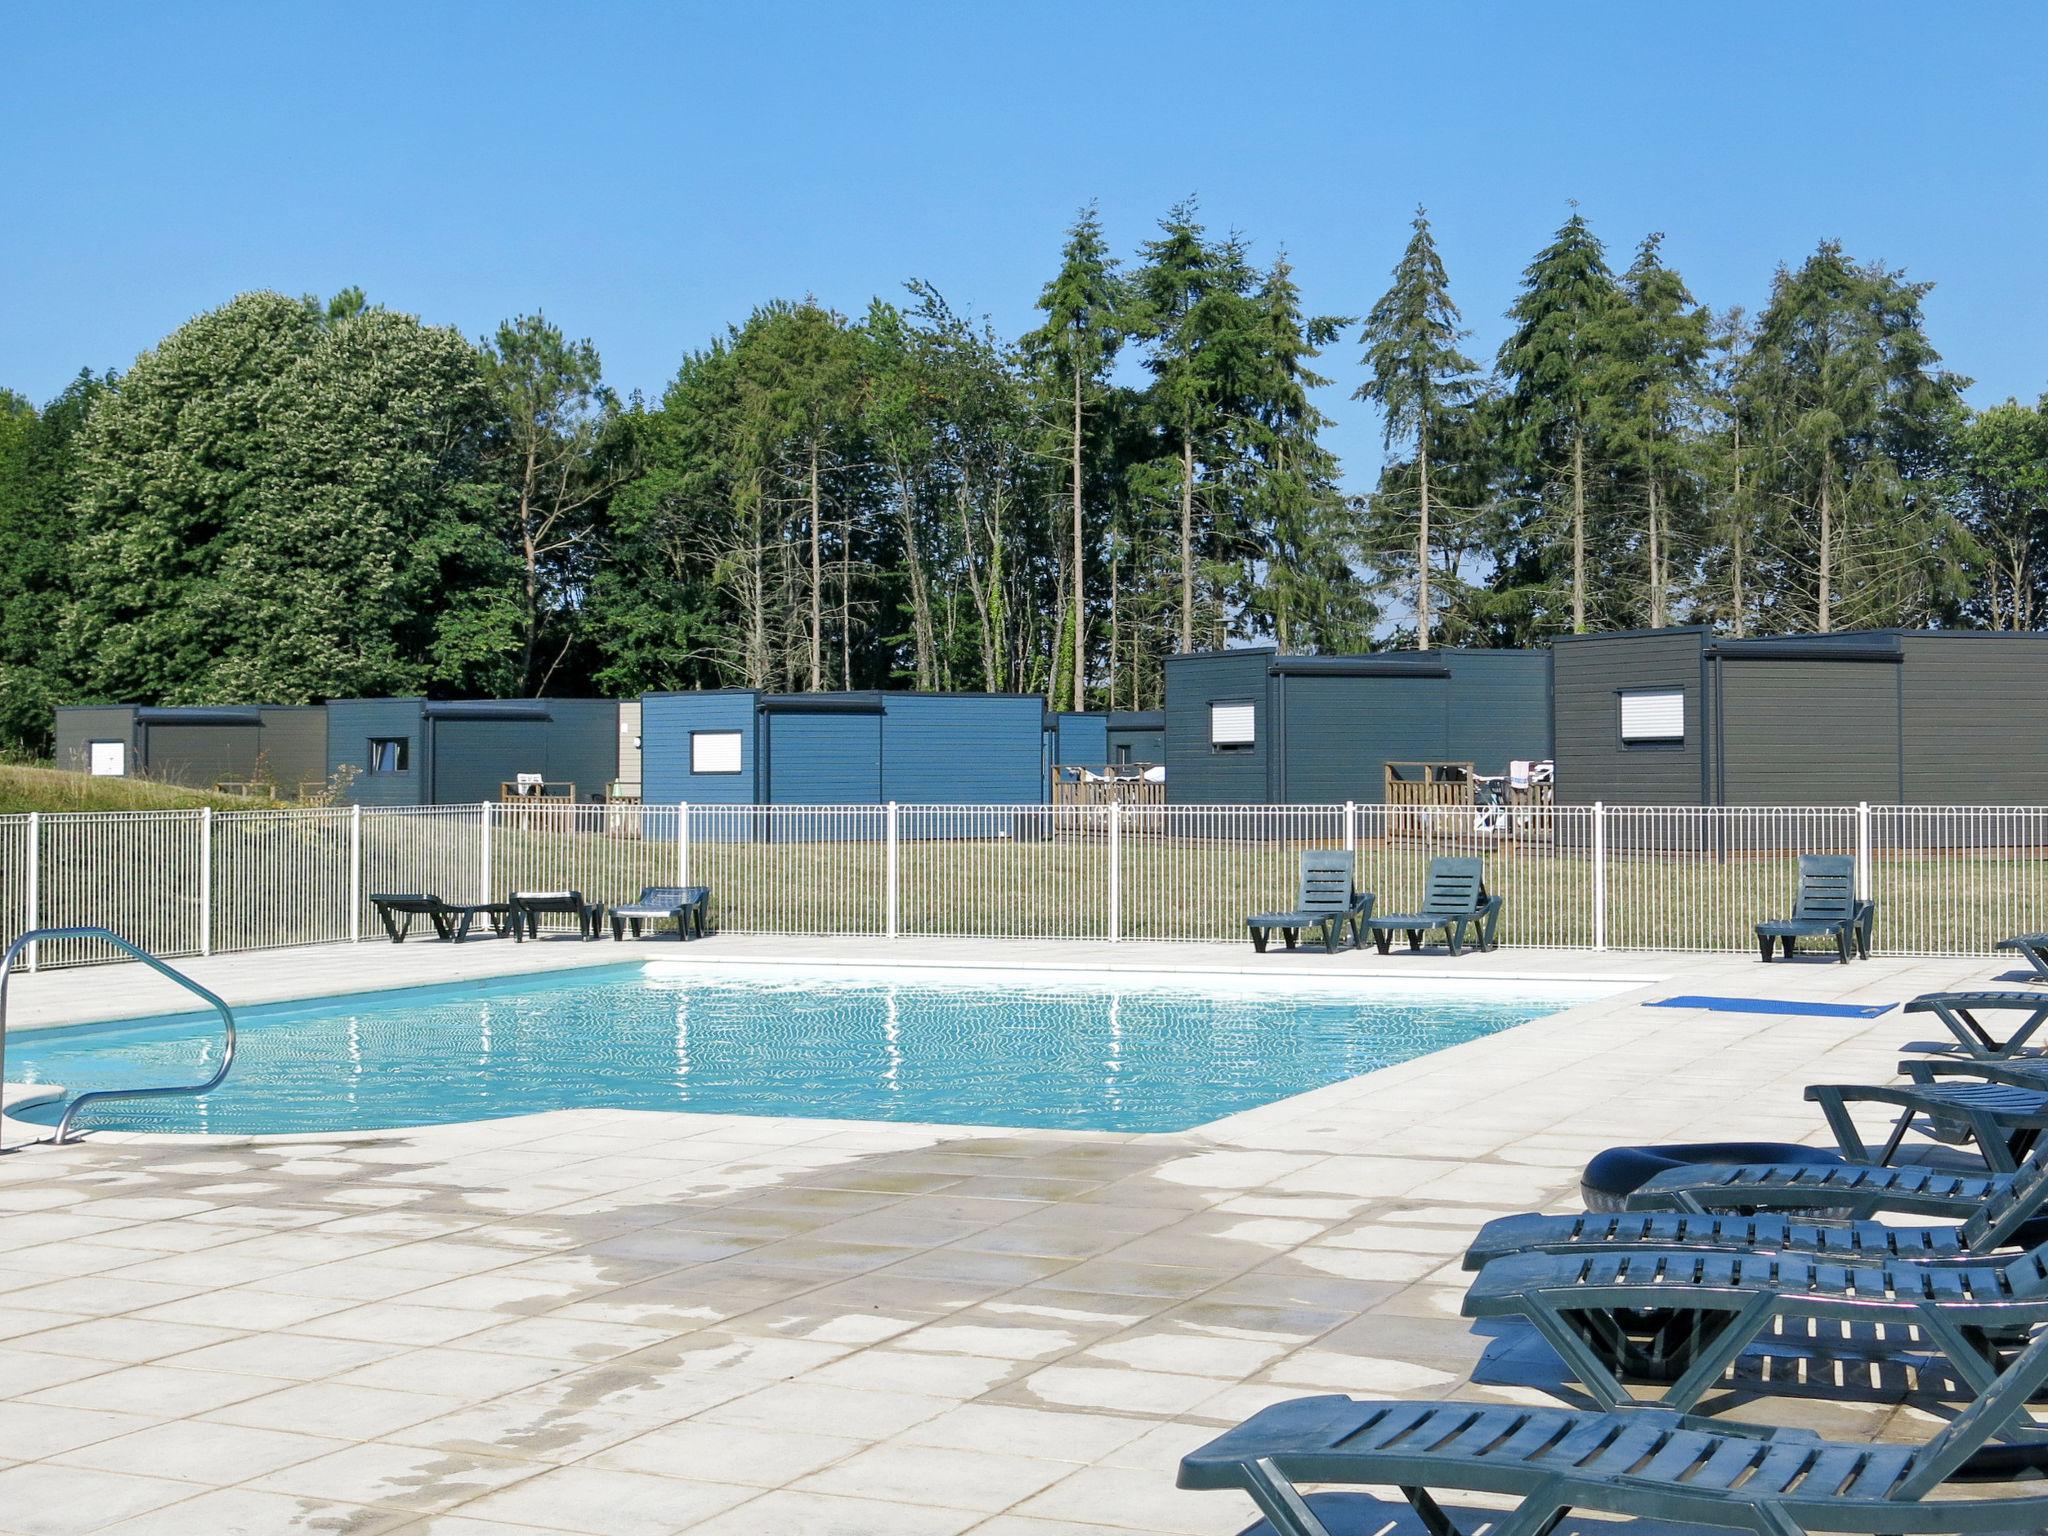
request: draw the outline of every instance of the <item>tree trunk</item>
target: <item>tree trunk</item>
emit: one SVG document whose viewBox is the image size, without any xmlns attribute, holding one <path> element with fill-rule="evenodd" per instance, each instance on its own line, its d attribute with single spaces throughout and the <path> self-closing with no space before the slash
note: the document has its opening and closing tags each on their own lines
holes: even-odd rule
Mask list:
<svg viewBox="0 0 2048 1536">
<path fill-rule="evenodd" d="M 1192 502 L 1193 465 L 1191 436 L 1183 433 L 1183 478 L 1181 490 L 1181 520 L 1180 524 L 1181 582 L 1180 648 L 1183 655 L 1193 650 L 1194 594 Z"/>
<path fill-rule="evenodd" d="M 1119 559 L 1113 547 L 1110 568 L 1110 606 L 1109 610 L 1110 638 L 1108 657 L 1108 708 L 1112 713 L 1116 709 L 1120 631 L 1119 614 Z"/>
<path fill-rule="evenodd" d="M 520 687 L 522 694 L 529 692 L 537 646 L 539 591 L 538 556 L 534 536 L 533 501 L 538 470 L 536 449 L 530 436 L 527 445 L 518 507 L 524 570 L 524 600 Z"/>
<path fill-rule="evenodd" d="M 1430 590 L 1430 496 L 1426 425 L 1418 429 L 1418 463 L 1420 474 L 1420 514 L 1418 538 L 1417 626 L 1419 650 L 1428 651 L 1431 647 L 1432 618 Z"/>
<path fill-rule="evenodd" d="M 811 565 L 809 656 L 810 691 L 820 691 L 824 688 L 822 624 L 822 560 L 820 514 L 821 498 L 818 443 L 814 436 L 810 444 L 809 467 L 810 561 Z"/>
<path fill-rule="evenodd" d="M 1833 539 L 1831 492 L 1832 478 L 1832 453 L 1824 455 L 1820 505 L 1820 534 L 1817 631 L 1824 634 L 1830 632 L 1831 626 Z"/>
<path fill-rule="evenodd" d="M 1581 433 L 1575 428 L 1572 449 L 1573 502 L 1572 558 L 1573 562 L 1572 591 L 1573 633 L 1586 633 L 1585 602 L 1585 510 L 1583 445 Z"/>
<path fill-rule="evenodd" d="M 1072 459 L 1071 465 L 1073 604 L 1073 641 L 1072 708 L 1078 712 L 1086 709 L 1085 612 L 1085 580 L 1082 481 L 1082 435 L 1083 373 L 1077 363 L 1074 373 Z"/>
<path fill-rule="evenodd" d="M 841 595 L 840 621 L 842 660 L 842 687 L 850 691 L 852 687 L 851 668 L 851 590 L 852 568 L 851 552 L 852 534 L 850 518 L 842 524 Z"/>
<path fill-rule="evenodd" d="M 909 479 L 899 468 L 897 475 L 899 491 L 899 511 L 913 602 L 913 629 L 918 689 L 929 691 L 936 687 L 936 657 L 935 630 L 929 585 L 916 535 L 916 518 Z M 969 545 L 969 569 L 973 569 Z"/>
<path fill-rule="evenodd" d="M 1666 622 L 1665 590 L 1660 532 L 1659 509 L 1656 478 L 1653 473 L 1648 479 L 1648 524 L 1650 599 L 1649 610 L 1651 628 L 1663 628 Z"/>
<path fill-rule="evenodd" d="M 1740 441 L 1740 424 L 1738 419 L 1733 426 L 1734 450 L 1733 482 L 1734 498 L 1731 527 L 1731 598 L 1733 635 L 1738 638 L 1745 636 L 1746 616 L 1743 583 L 1743 554 L 1745 519 L 1742 491 L 1742 465 Z"/>
</svg>

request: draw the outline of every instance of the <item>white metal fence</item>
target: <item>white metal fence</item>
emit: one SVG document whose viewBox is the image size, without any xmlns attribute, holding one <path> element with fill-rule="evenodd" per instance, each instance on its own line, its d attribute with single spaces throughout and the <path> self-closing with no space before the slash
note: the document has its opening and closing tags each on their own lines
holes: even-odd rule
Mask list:
<svg viewBox="0 0 2048 1536">
<path fill-rule="evenodd" d="M 895 805 L 797 806 L 476 805 L 432 808 L 0 815 L 0 934 L 66 924 L 106 926 L 167 957 L 348 941 L 377 933 L 372 895 L 414 891 L 472 903 L 524 890 L 577 888 L 590 900 L 620 902 L 655 884 L 709 885 L 714 924 L 731 932 L 1126 940 L 1236 940 L 1246 913 L 1290 904 L 1300 850 L 1348 847 L 1383 912 L 1412 907 L 1434 855 L 1480 855 L 1490 889 L 1506 899 L 1500 939 L 1507 945 L 1736 951 L 1751 945 L 1751 923 L 1788 907 L 1800 853 L 1855 855 L 1861 888 L 1878 902 L 1877 944 L 1893 954 L 1978 954 L 2012 932 L 2048 927 L 2048 807 L 1554 807 L 1531 812 L 1350 806 Z M 65 966 L 114 958 L 101 945 L 45 944 L 34 963 Z"/>
</svg>

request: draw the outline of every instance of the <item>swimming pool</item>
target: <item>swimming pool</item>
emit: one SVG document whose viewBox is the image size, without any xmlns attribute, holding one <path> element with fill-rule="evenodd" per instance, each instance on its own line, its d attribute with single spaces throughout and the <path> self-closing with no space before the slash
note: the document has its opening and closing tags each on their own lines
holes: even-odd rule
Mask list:
<svg viewBox="0 0 2048 1536">
<path fill-rule="evenodd" d="M 473 1120 L 579 1106 L 1143 1132 L 1176 1131 L 1465 1041 L 1556 1011 L 1604 989 L 1465 985 L 1396 990 L 1359 985 L 1283 990 L 1238 979 L 1098 976 L 1070 981 L 1035 972 L 858 972 L 649 962 L 429 988 L 356 994 L 241 1010 L 238 1053 L 229 1080 L 212 1095 L 93 1105 L 79 1121 L 87 1128 L 244 1134 L 374 1129 Z M 219 1019 L 209 1013 L 21 1033 L 8 1043 L 9 1078 L 73 1090 L 203 1081 L 219 1058 Z M 61 1104 L 22 1109 L 20 1117 L 54 1123 Z"/>
</svg>

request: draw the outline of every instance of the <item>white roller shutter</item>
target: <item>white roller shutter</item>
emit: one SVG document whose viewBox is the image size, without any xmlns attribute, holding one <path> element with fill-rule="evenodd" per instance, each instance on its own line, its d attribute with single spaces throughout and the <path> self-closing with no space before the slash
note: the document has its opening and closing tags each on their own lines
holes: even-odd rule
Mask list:
<svg viewBox="0 0 2048 1536">
<path fill-rule="evenodd" d="M 696 732 L 691 737 L 691 772 L 698 774 L 736 774 L 742 771 L 742 736 L 740 732 Z"/>
<path fill-rule="evenodd" d="M 1255 740 L 1255 704 L 1247 702 L 1211 703 L 1211 741 L 1213 747 L 1243 747 L 1253 745 Z"/>
<path fill-rule="evenodd" d="M 1683 742 L 1685 735 L 1685 703 L 1683 689 L 1622 692 L 1620 696 L 1620 735 L 1624 743 L 1663 742 Z"/>
</svg>

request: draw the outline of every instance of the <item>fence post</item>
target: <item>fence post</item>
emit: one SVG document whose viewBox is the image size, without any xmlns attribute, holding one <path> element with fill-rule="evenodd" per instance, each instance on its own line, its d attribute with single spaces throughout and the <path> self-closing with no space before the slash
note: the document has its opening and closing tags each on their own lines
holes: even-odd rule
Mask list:
<svg viewBox="0 0 2048 1536">
<path fill-rule="evenodd" d="M 491 882 L 493 858 L 493 819 L 491 802 L 480 802 L 479 878 L 478 901 L 488 903 L 491 898 Z"/>
<path fill-rule="evenodd" d="M 1121 800 L 1111 799 L 1108 810 L 1108 942 L 1121 942 Z"/>
<path fill-rule="evenodd" d="M 1356 803 L 1348 800 L 1344 806 L 1344 851 L 1356 854 L 1356 834 L 1355 821 Z"/>
<path fill-rule="evenodd" d="M 892 800 L 886 804 L 885 917 L 886 937 L 893 939 L 899 936 L 900 918 L 899 804 Z"/>
<path fill-rule="evenodd" d="M 1871 808 L 1868 802 L 1859 802 L 1857 809 L 1856 873 L 1857 895 L 1859 900 L 1868 901 L 1871 897 Z"/>
<path fill-rule="evenodd" d="M 362 808 L 360 802 L 351 806 L 350 846 L 349 929 L 351 942 L 360 942 L 363 875 Z"/>
<path fill-rule="evenodd" d="M 203 807 L 200 812 L 200 954 L 204 957 L 212 954 L 212 860 L 213 840 L 212 835 L 213 811 L 211 807 Z"/>
<path fill-rule="evenodd" d="M 1607 878 L 1604 804 L 1595 801 L 1591 807 L 1592 827 L 1593 920 L 1592 948 L 1603 951 L 1606 947 Z"/>
<path fill-rule="evenodd" d="M 28 817 L 26 871 L 26 930 L 32 931 L 40 927 L 40 872 L 41 812 L 31 812 Z M 28 969 L 32 972 L 39 968 L 39 943 L 32 943 L 27 949 Z"/>
<path fill-rule="evenodd" d="M 678 886 L 689 885 L 690 863 L 689 830 L 690 808 L 688 802 L 679 802 L 677 806 L 678 815 L 676 876 Z"/>
</svg>

